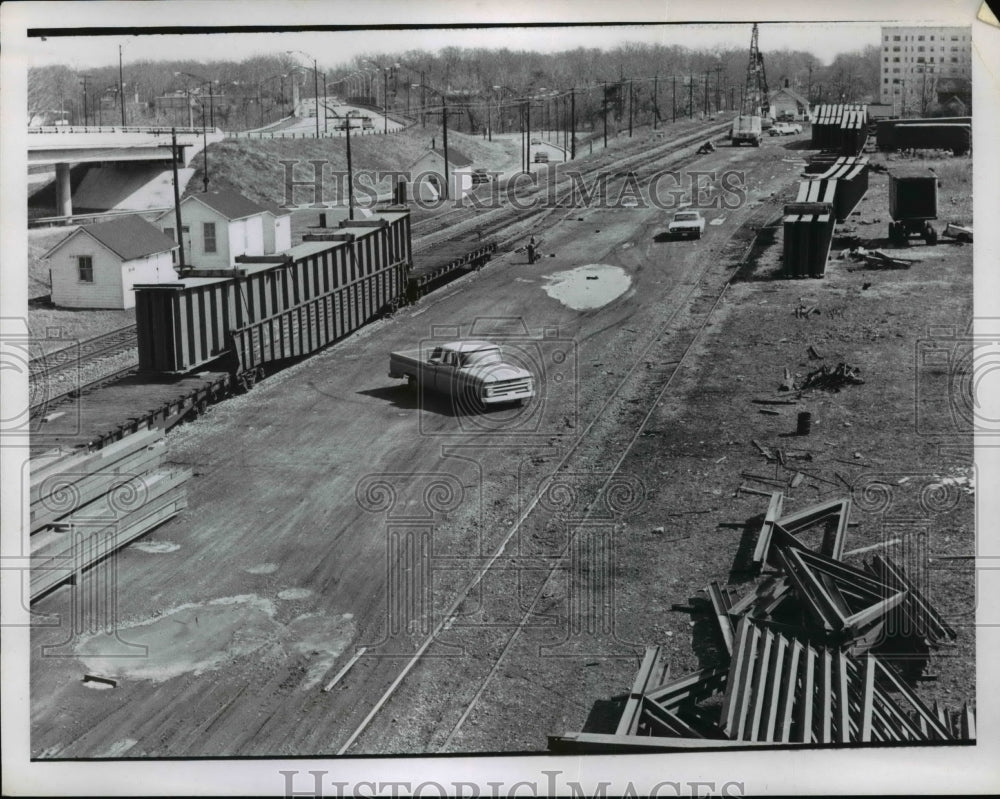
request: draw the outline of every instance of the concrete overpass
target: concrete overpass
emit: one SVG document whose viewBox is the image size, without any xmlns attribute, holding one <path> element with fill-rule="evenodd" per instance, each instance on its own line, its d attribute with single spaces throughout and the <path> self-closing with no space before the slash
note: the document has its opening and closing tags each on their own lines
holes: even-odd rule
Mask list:
<svg viewBox="0 0 1000 799">
<path fill-rule="evenodd" d="M 170 163 L 172 159 L 172 130 L 166 128 L 122 127 L 82 127 L 53 126 L 28 129 L 28 166 L 55 166 L 56 178 L 57 216 L 72 216 L 70 165 L 80 163 L 104 163 L 118 161 L 159 161 Z M 180 128 L 175 130 L 181 154 L 180 164 L 185 167 L 206 142 L 223 140 L 223 134 L 217 130 L 206 131 L 200 128 Z"/>
</svg>

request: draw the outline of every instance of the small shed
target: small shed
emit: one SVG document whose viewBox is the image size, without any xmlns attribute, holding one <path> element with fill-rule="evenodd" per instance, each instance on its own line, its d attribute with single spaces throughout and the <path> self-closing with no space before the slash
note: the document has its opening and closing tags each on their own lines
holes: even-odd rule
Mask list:
<svg viewBox="0 0 1000 799">
<path fill-rule="evenodd" d="M 807 120 L 809 116 L 809 105 L 808 100 L 786 85 L 773 93 L 770 99 L 771 114 L 774 119 L 790 118 L 797 121 Z"/>
<path fill-rule="evenodd" d="M 128 215 L 108 221 L 77 228 L 42 256 L 50 262 L 52 301 L 55 305 L 72 308 L 126 309 L 135 307 L 134 285 L 171 282 L 178 278 L 173 266 L 173 252 L 178 245 L 154 225 L 137 215 Z"/>
<path fill-rule="evenodd" d="M 435 147 L 430 149 L 409 167 L 413 196 L 422 200 L 437 200 L 443 193 L 445 162 L 445 152 L 443 148 Z M 461 196 L 473 188 L 472 175 L 473 160 L 456 149 L 449 146 L 447 153 L 447 164 L 449 179 L 449 189 L 448 195 L 452 200 Z"/>
<path fill-rule="evenodd" d="M 271 210 L 232 190 L 218 190 L 187 195 L 181 202 L 184 254 L 187 267 L 231 269 L 240 255 L 256 256 L 270 254 L 266 249 L 268 240 L 276 240 L 275 225 L 278 219 L 278 209 Z M 163 212 L 156 222 L 166 234 L 176 239 L 174 210 Z M 271 226 L 269 234 L 264 231 L 267 225 Z M 290 228 L 290 216 L 284 223 Z"/>
</svg>

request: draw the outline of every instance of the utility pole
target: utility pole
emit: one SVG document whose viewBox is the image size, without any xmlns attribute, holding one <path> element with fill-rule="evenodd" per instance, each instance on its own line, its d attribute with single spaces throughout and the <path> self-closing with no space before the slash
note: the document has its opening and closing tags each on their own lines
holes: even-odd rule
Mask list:
<svg viewBox="0 0 1000 799">
<path fill-rule="evenodd" d="M 633 86 L 631 78 L 628 83 L 629 97 L 629 137 L 631 138 L 633 134 Z"/>
<path fill-rule="evenodd" d="M 693 117 L 693 75 L 689 74 L 688 78 L 689 86 L 689 94 L 688 113 L 689 119 Z"/>
<path fill-rule="evenodd" d="M 447 131 L 448 133 L 448 113 L 446 95 L 443 91 L 441 94 L 442 102 L 443 138 L 444 160 L 444 199 L 449 199 L 449 169 L 448 146 Z M 447 85 L 445 90 L 447 92 Z"/>
<path fill-rule="evenodd" d="M 353 173 L 352 166 L 351 141 L 350 133 L 351 127 L 351 116 L 345 116 L 346 144 L 346 155 L 348 175 L 348 219 L 352 222 L 354 219 Z"/>
<path fill-rule="evenodd" d="M 122 126 L 126 126 L 126 117 L 124 93 L 123 72 L 123 47 L 119 43 L 119 90 L 121 117 Z"/>
<path fill-rule="evenodd" d="M 571 126 L 570 143 L 571 159 L 575 159 L 575 86 L 571 91 Z"/>
<path fill-rule="evenodd" d="M 89 123 L 89 110 L 88 105 L 87 82 L 92 76 L 84 75 L 81 78 L 83 86 L 83 95 L 84 117 L 84 124 L 86 127 Z"/>
<path fill-rule="evenodd" d="M 383 106 L 384 128 L 384 135 L 387 135 L 388 130 L 387 129 L 388 119 L 387 115 L 388 111 L 387 105 L 388 91 L 388 69 L 383 68 L 384 83 L 383 96 Z"/>
<path fill-rule="evenodd" d="M 172 127 L 172 160 L 173 182 L 173 189 L 175 205 L 175 218 L 177 241 L 179 245 L 179 267 L 185 266 L 185 255 L 184 248 L 179 186 L 178 179 L 178 151 L 176 135 L 176 129 Z"/>
<path fill-rule="evenodd" d="M 710 113 L 709 79 L 710 74 L 710 70 L 706 70 L 705 74 L 704 91 L 704 115 L 707 119 Z"/>
<path fill-rule="evenodd" d="M 675 123 L 677 114 L 676 113 L 677 108 L 676 105 L 676 77 L 675 74 L 672 78 L 672 122 Z"/>
<path fill-rule="evenodd" d="M 607 149 L 607 113 L 608 109 L 607 94 L 607 83 L 605 80 L 604 85 L 604 90 L 602 106 L 603 112 L 603 132 L 604 148 Z"/>
<path fill-rule="evenodd" d="M 715 67 L 716 75 L 716 85 L 715 100 L 716 112 L 721 111 L 720 100 L 721 74 L 723 68 L 721 64 L 719 64 Z"/>
<path fill-rule="evenodd" d="M 531 137 L 530 134 L 530 104 L 531 98 L 529 97 L 525 105 L 526 142 L 526 171 L 530 172 L 531 165 L 530 156 Z"/>
<path fill-rule="evenodd" d="M 807 103 L 812 104 L 812 77 L 813 67 L 811 63 L 808 66 L 808 73 L 807 96 L 806 94 Z"/>
<path fill-rule="evenodd" d="M 653 129 L 656 130 L 659 116 L 658 101 L 658 75 L 654 75 L 653 103 Z"/>
</svg>

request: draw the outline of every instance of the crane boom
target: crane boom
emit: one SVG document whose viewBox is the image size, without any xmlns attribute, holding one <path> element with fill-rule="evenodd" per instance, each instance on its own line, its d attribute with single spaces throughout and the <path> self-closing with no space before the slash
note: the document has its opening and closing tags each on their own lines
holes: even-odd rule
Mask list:
<svg viewBox="0 0 1000 799">
<path fill-rule="evenodd" d="M 763 57 L 759 49 L 758 38 L 758 26 L 755 22 L 752 31 L 750 49 L 741 114 L 747 115 L 766 116 L 770 113 L 769 96 Z"/>
</svg>

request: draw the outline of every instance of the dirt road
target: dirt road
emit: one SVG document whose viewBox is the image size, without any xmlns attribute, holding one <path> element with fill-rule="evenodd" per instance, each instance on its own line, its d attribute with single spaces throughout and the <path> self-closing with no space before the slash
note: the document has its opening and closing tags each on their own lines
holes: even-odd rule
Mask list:
<svg viewBox="0 0 1000 799">
<path fill-rule="evenodd" d="M 206 417 L 170 435 L 171 460 L 194 468 L 188 511 L 107 562 L 104 575 L 115 577 L 108 594 L 63 587 L 33 607 L 53 624 L 33 630 L 31 747 L 34 757 L 325 755 L 351 744 L 350 753 L 542 750 L 546 733 L 586 717 L 594 690 L 613 672 L 632 669 L 636 641 L 621 634 L 623 606 L 615 605 L 613 538 L 627 534 L 628 520 L 661 485 L 659 474 L 615 471 L 699 332 L 748 240 L 742 222 L 764 223 L 776 213 L 770 195 L 792 184 L 801 165 L 780 141 L 758 149 L 722 149 L 697 161 L 699 170 L 746 169 L 747 202 L 737 209 L 710 209 L 702 242 L 664 242 L 667 213 L 655 208 L 566 208 L 542 231 L 544 259 L 529 267 L 523 253 L 507 255 L 386 321 L 216 407 Z M 386 377 L 387 353 L 427 338 L 492 337 L 540 376 L 541 396 L 526 408 L 466 416 L 441 397 L 419 396 Z M 497 681 L 552 681 L 565 669 L 565 690 L 517 703 L 517 690 L 489 694 Z M 360 726 L 418 651 L 424 654 L 367 727 Z M 474 737 L 450 736 L 475 698 Z M 362 647 L 366 650 L 329 692 L 322 690 Z M 118 685 L 81 681 L 85 673 L 112 677 Z"/>
</svg>

